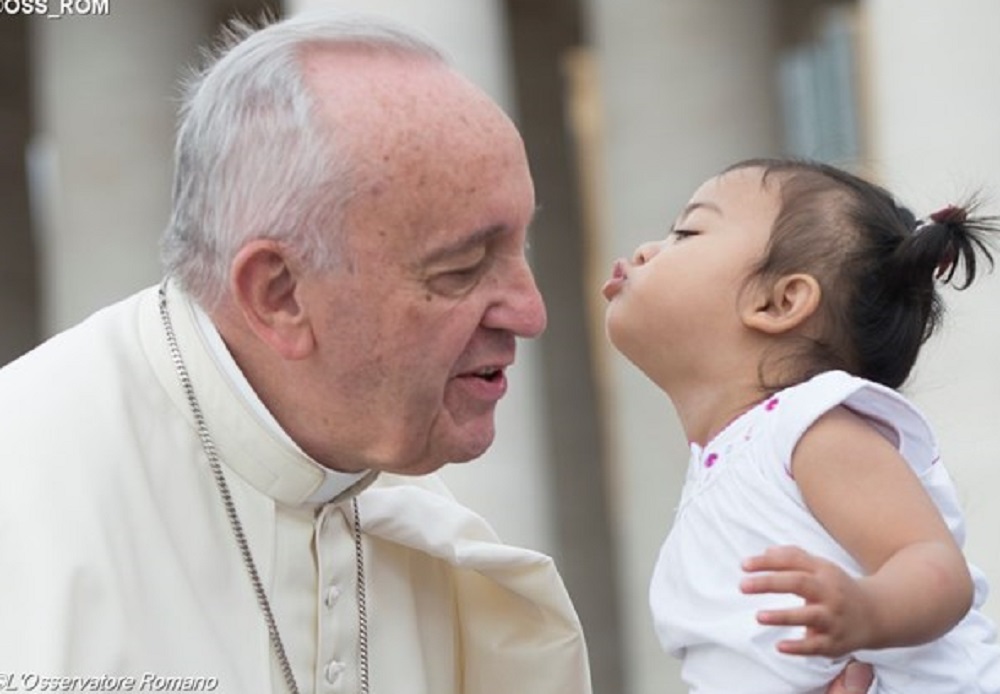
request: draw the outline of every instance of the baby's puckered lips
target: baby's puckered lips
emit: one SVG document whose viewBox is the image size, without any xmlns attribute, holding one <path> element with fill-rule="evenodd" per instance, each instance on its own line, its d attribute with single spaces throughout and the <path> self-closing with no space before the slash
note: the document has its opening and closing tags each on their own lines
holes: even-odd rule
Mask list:
<svg viewBox="0 0 1000 694">
<path fill-rule="evenodd" d="M 626 269 L 628 264 L 625 259 L 619 258 L 614 263 L 611 276 L 605 283 L 602 289 L 602 292 L 605 298 L 610 301 L 621 291 L 628 278 Z"/>
</svg>

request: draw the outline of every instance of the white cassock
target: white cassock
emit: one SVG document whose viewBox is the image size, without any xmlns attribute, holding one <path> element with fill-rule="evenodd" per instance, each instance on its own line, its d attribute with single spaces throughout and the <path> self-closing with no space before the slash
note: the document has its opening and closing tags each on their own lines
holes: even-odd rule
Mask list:
<svg viewBox="0 0 1000 694">
<path fill-rule="evenodd" d="M 39 691 L 44 680 L 70 691 L 211 691 L 238 694 L 280 693 L 287 689 L 271 647 L 265 622 L 237 546 L 165 338 L 154 287 L 104 310 L 0 370 L 0 684 Z M 170 317 L 299 689 L 304 693 L 357 694 L 360 652 L 366 649 L 371 694 L 589 694 L 590 687 L 586 651 L 579 622 L 550 557 L 501 544 L 486 522 L 455 501 L 435 476 L 413 478 L 382 474 L 374 481 L 326 471 L 299 450 L 256 400 L 208 322 L 192 302 L 171 286 L 168 292 Z M 351 498 L 356 498 L 361 528 L 365 606 L 360 608 Z M 367 643 L 359 643 L 361 612 L 367 623 Z"/>
</svg>

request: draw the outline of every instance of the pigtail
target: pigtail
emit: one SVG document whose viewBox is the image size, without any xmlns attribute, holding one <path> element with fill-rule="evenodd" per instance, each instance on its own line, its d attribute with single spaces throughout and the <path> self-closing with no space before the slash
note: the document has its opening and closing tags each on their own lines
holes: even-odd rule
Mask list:
<svg viewBox="0 0 1000 694">
<path fill-rule="evenodd" d="M 936 280 L 960 290 L 968 288 L 974 280 L 977 272 L 977 257 L 985 258 L 992 270 L 994 262 L 991 246 L 1000 233 L 997 216 L 975 216 L 976 202 L 960 206 L 951 205 L 929 215 L 927 219 L 917 222 L 909 235 L 903 239 L 897 252 L 897 260 L 901 266 L 910 270 L 915 281 L 920 282 L 926 279 Z M 956 282 L 956 273 L 961 269 L 962 279 Z"/>
<path fill-rule="evenodd" d="M 906 304 L 919 307 L 924 319 L 923 341 L 927 339 L 939 325 L 942 309 L 935 283 L 947 284 L 959 290 L 967 289 L 974 280 L 980 267 L 980 260 L 985 260 L 992 270 L 994 263 L 992 247 L 1000 233 L 997 216 L 976 216 L 977 205 L 974 201 L 960 206 L 951 205 L 933 213 L 923 220 L 915 220 L 908 211 L 898 211 L 909 231 L 888 256 L 885 274 L 892 292 Z"/>
<path fill-rule="evenodd" d="M 959 290 L 968 288 L 975 279 L 977 263 L 977 255 L 982 255 L 993 269 L 994 261 L 990 245 L 1000 233 L 997 216 L 974 216 L 975 203 L 961 207 L 949 206 L 931 214 L 927 223 L 917 228 L 916 233 L 921 233 L 927 229 L 941 228 L 947 241 L 935 271 L 935 278 L 945 284 L 950 284 Z M 953 283 L 954 275 L 961 265 L 965 275 L 961 284 Z"/>
<path fill-rule="evenodd" d="M 908 375 L 921 347 L 939 328 L 945 308 L 937 287 L 938 283 L 950 285 L 960 290 L 971 286 L 984 260 L 993 268 L 993 246 L 1000 233 L 997 217 L 977 216 L 975 203 L 946 207 L 921 220 L 887 196 L 884 200 L 887 204 L 875 213 L 872 205 L 867 216 L 858 216 L 855 221 L 868 240 L 860 252 L 871 263 L 858 265 L 857 290 L 852 309 L 852 327 L 858 375 L 894 388 L 899 387 Z"/>
</svg>

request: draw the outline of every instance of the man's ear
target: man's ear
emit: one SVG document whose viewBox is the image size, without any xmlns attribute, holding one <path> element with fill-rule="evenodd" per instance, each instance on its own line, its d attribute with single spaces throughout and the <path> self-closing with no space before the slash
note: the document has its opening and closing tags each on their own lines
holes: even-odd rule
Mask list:
<svg viewBox="0 0 1000 694">
<path fill-rule="evenodd" d="M 246 244 L 239 250 L 231 264 L 231 290 L 236 304 L 251 331 L 263 342 L 285 359 L 301 359 L 308 355 L 315 346 L 314 334 L 303 303 L 300 269 L 280 244 L 270 239 L 257 239 Z"/>
<path fill-rule="evenodd" d="M 783 276 L 773 283 L 758 280 L 748 292 L 747 300 L 741 310 L 743 321 L 747 327 L 765 333 L 774 335 L 786 333 L 804 324 L 817 310 L 821 297 L 821 288 L 817 280 L 811 275 L 802 273 Z"/>
</svg>

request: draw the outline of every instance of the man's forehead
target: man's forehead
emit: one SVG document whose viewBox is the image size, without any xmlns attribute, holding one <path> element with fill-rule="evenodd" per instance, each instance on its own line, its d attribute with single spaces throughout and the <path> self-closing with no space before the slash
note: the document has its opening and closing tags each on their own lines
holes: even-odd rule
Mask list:
<svg viewBox="0 0 1000 694">
<path fill-rule="evenodd" d="M 324 110 L 347 115 L 360 108 L 378 107 L 387 108 L 426 99 L 429 91 L 438 94 L 452 91 L 459 81 L 449 66 L 429 57 L 416 54 L 407 54 L 365 46 L 324 47 L 308 49 L 302 56 L 302 70 L 306 85 Z"/>
</svg>

